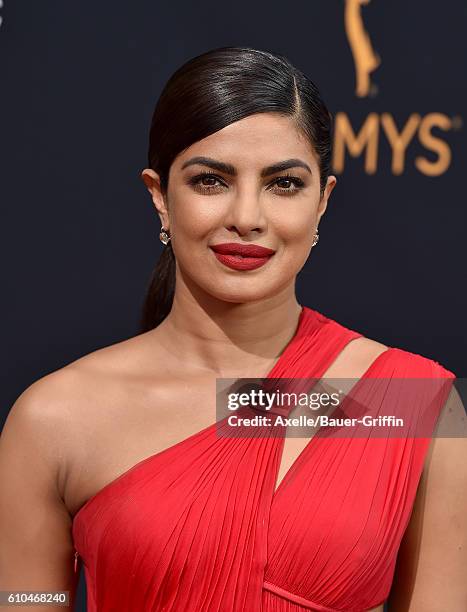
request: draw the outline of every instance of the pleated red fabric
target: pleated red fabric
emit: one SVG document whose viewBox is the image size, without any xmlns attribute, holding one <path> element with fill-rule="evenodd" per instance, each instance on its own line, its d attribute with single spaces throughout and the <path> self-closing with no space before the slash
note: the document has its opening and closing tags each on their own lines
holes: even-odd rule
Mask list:
<svg viewBox="0 0 467 612">
<path fill-rule="evenodd" d="M 423 422 L 427 437 L 412 436 L 396 437 L 366 434 L 335 437 L 320 427 L 276 488 L 284 441 L 284 435 L 226 436 L 227 422 L 224 418 L 180 442 L 137 463 L 90 498 L 74 516 L 72 533 L 77 557 L 82 559 L 86 581 L 88 611 L 183 612 L 297 612 L 301 610 L 363 612 L 384 603 L 391 588 L 398 550 L 412 510 L 416 492 L 433 431 L 455 375 L 435 361 L 392 346 L 378 356 L 352 390 L 361 388 L 355 396 L 356 415 L 364 402 L 382 413 L 389 397 L 414 426 Z M 289 379 L 320 378 L 348 343 L 362 335 L 311 309 L 303 306 L 297 330 L 266 379 Z M 440 379 L 443 384 L 438 393 L 398 394 L 388 392 L 387 379 Z M 352 402 L 344 413 L 352 412 Z"/>
</svg>

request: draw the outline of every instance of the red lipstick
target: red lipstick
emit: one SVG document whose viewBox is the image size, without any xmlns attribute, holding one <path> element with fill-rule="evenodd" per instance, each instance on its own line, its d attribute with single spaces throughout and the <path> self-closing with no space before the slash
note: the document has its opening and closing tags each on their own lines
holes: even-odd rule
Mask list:
<svg viewBox="0 0 467 612">
<path fill-rule="evenodd" d="M 271 249 L 257 245 L 249 244 L 229 243 L 215 244 L 210 247 L 213 250 L 216 257 L 220 262 L 229 267 L 236 270 L 250 270 L 255 269 L 265 264 L 271 258 L 275 251 Z"/>
</svg>

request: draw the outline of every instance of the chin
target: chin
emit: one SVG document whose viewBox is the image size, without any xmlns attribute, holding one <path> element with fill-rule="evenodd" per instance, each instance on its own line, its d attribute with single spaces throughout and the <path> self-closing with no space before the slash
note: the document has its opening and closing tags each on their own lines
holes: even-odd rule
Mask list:
<svg viewBox="0 0 467 612">
<path fill-rule="evenodd" d="M 259 291 L 256 285 L 256 279 L 242 279 L 241 283 L 236 283 L 237 287 L 227 286 L 222 286 L 222 283 L 218 283 L 215 287 L 205 287 L 205 290 L 213 297 L 219 300 L 232 303 L 242 303 L 259 301 L 272 296 L 279 292 L 279 287 L 268 287 L 263 285 Z M 241 284 L 242 286 L 237 286 Z"/>
</svg>

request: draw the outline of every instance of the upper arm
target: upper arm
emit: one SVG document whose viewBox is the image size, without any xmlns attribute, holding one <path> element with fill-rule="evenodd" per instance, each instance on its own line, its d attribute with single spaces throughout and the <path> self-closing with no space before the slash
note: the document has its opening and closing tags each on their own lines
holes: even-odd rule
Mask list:
<svg viewBox="0 0 467 612">
<path fill-rule="evenodd" d="M 400 546 L 392 589 L 389 599 L 389 612 L 465 612 L 467 608 L 467 422 L 465 409 L 454 385 L 439 420 L 436 434 L 431 443 L 409 523 Z"/>
<path fill-rule="evenodd" d="M 41 379 L 23 392 L 11 409 L 0 437 L 0 486 L 2 501 L 0 509 L 0 590 L 25 590 L 70 591 L 70 605 L 73 601 L 78 577 L 74 570 L 74 550 L 71 533 L 72 520 L 59 494 L 59 482 L 63 475 L 64 455 L 63 419 L 58 409 L 56 397 L 56 384 L 52 374 L 52 380 Z M 27 610 L 36 610 L 37 606 L 21 607 Z M 40 606 L 39 610 L 45 610 L 46 606 Z"/>
</svg>

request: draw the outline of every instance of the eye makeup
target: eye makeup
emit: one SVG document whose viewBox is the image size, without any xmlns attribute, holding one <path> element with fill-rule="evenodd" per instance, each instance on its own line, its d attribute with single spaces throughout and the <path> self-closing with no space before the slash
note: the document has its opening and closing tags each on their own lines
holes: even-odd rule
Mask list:
<svg viewBox="0 0 467 612">
<path fill-rule="evenodd" d="M 218 193 L 224 191 L 227 186 L 221 177 L 210 171 L 204 171 L 189 178 L 187 183 L 197 191 L 206 194 Z M 273 192 L 280 195 L 293 196 L 305 187 L 305 182 L 300 178 L 289 173 L 285 173 L 270 183 L 270 187 Z M 201 183 L 206 179 L 220 182 L 220 185 Z M 279 183 L 289 183 L 287 187 L 280 186 Z"/>
</svg>

